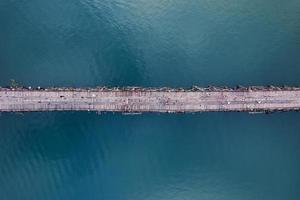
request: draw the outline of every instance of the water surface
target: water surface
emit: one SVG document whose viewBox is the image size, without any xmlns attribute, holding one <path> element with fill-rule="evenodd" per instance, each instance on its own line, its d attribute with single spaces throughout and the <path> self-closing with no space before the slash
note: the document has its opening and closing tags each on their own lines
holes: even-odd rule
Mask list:
<svg viewBox="0 0 300 200">
<path fill-rule="evenodd" d="M 93 113 L 33 113 L 20 116 L 13 114 L 6 114 L 0 118 L 1 133 L 0 142 L 1 149 L 0 154 L 0 194 L 5 199 L 129 199 L 264 199 L 298 199 L 300 182 L 300 134 L 299 113 L 292 113 L 265 115 L 253 115 L 238 113 L 222 113 L 175 115 L 169 115 L 147 114 L 139 116 L 125 116 L 117 114 L 107 114 L 99 116 Z"/>
<path fill-rule="evenodd" d="M 95 86 L 100 85 L 121 86 L 125 85 L 189 87 L 195 85 L 264 85 L 272 84 L 277 85 L 300 85 L 299 53 L 300 49 L 300 4 L 298 0 L 285 1 L 281 0 L 185 0 L 75 0 L 33 0 L 29 1 L 21 0 L 1 0 L 0 7 L 0 23 L 1 27 L 0 36 L 0 85 L 7 85 L 10 79 L 15 79 L 25 85 L 60 86 Z"/>
</svg>

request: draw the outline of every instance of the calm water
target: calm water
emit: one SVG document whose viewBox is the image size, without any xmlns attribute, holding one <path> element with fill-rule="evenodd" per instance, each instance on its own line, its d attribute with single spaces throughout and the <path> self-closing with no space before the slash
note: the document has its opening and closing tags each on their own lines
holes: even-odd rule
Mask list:
<svg viewBox="0 0 300 200">
<path fill-rule="evenodd" d="M 167 114 L 146 114 L 138 116 L 126 116 L 118 114 L 82 113 L 52 113 L 0 114 L 0 200 L 10 200 L 72 199 L 135 200 L 147 199 L 180 200 L 209 199 L 236 200 L 244 199 L 255 200 L 299 200 L 300 194 L 300 113 L 281 113 L 270 115 L 252 115 L 241 113 L 216 113 L 177 115 Z M 71 86 L 82 87 L 103 85 L 110 86 L 156 86 L 187 87 L 194 85 L 300 85 L 300 0 L 185 0 L 30 0 L 0 0 L 0 86 L 7 86 L 12 78 L 27 86 Z"/>
</svg>

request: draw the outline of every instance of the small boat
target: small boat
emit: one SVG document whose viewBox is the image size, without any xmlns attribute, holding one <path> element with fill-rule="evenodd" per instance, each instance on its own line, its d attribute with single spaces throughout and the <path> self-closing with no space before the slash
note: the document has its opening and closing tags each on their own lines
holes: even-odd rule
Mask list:
<svg viewBox="0 0 300 200">
<path fill-rule="evenodd" d="M 121 114 L 126 115 L 139 115 L 143 113 L 139 112 L 124 112 Z"/>
<path fill-rule="evenodd" d="M 266 114 L 266 112 L 262 111 L 252 111 L 254 112 L 249 112 L 249 114 Z"/>
</svg>

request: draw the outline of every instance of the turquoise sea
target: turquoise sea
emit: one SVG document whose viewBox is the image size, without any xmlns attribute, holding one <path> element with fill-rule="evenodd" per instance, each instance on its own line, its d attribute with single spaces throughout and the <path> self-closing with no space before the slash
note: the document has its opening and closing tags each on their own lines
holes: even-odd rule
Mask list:
<svg viewBox="0 0 300 200">
<path fill-rule="evenodd" d="M 55 112 L 51 113 L 0 113 L 0 200 L 145 200 L 296 200 L 300 199 L 300 113 L 295 112 L 264 115 L 252 115 L 245 113 L 160 114 L 146 114 L 132 116 L 110 113 L 100 115 L 90 112 Z M 218 86 L 253 85 L 280 85 L 300 86 L 300 0 L 294 0 L 102 0 L 0 0 L 0 86 L 8 86 L 12 78 L 24 86 L 41 87 L 59 86 L 86 87 L 105 86 L 182 87 L 214 85 Z"/>
</svg>

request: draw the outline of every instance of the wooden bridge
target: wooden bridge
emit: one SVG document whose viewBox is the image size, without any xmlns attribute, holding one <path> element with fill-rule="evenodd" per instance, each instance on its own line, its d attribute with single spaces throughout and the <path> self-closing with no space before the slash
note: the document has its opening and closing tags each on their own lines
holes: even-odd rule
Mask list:
<svg viewBox="0 0 300 200">
<path fill-rule="evenodd" d="M 239 88 L 232 89 L 224 88 L 201 88 L 195 87 L 191 89 L 147 88 L 109 88 L 82 89 L 60 88 L 37 89 L 27 88 L 0 88 L 0 112 L 54 111 L 86 111 L 109 112 L 139 113 L 144 112 L 200 112 L 223 111 L 258 112 L 291 111 L 300 110 L 300 88 L 257 87 Z"/>
</svg>

